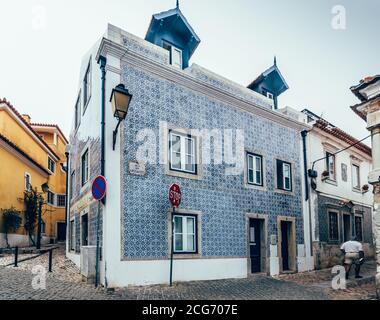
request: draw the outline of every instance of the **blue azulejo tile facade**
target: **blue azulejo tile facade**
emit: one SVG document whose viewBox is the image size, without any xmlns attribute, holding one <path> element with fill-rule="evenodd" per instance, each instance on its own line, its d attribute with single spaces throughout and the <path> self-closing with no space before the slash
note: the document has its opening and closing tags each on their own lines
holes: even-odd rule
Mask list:
<svg viewBox="0 0 380 320">
<path fill-rule="evenodd" d="M 299 133 L 294 129 L 257 115 L 238 109 L 234 106 L 200 93 L 148 72 L 125 63 L 121 67 L 122 81 L 134 96 L 125 122 L 122 127 L 121 154 L 121 164 L 122 239 L 122 254 L 125 259 L 167 259 L 170 245 L 169 234 L 168 211 L 170 207 L 168 199 L 168 188 L 173 183 L 178 183 L 182 187 L 183 200 L 180 208 L 201 212 L 200 221 L 201 232 L 199 233 L 200 255 L 205 258 L 220 257 L 247 257 L 247 213 L 261 214 L 267 216 L 267 243 L 271 235 L 278 235 L 277 216 L 295 217 L 296 240 L 297 244 L 304 244 L 303 233 L 300 156 Z M 244 131 L 245 150 L 253 150 L 263 156 L 265 186 L 262 190 L 246 187 L 243 172 L 239 175 L 225 175 L 226 164 L 216 164 L 202 165 L 202 177 L 198 180 L 175 177 L 166 174 L 164 165 L 147 163 L 146 175 L 142 177 L 128 174 L 128 162 L 136 160 L 136 152 L 141 143 L 136 141 L 136 134 L 143 129 L 152 129 L 157 135 L 157 146 L 159 142 L 159 121 L 165 121 L 179 128 L 190 129 L 240 129 Z M 293 193 L 281 193 L 276 191 L 276 158 L 292 163 L 293 181 Z M 157 147 L 157 160 L 160 152 Z M 266 253 L 269 257 L 269 247 Z"/>
</svg>

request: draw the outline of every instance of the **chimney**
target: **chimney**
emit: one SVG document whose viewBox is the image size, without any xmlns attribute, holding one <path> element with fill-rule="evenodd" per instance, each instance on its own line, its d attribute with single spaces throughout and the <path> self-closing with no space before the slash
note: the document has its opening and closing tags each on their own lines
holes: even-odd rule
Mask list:
<svg viewBox="0 0 380 320">
<path fill-rule="evenodd" d="M 22 116 L 25 121 L 29 124 L 31 123 L 31 117 L 27 114 L 23 114 Z"/>
</svg>

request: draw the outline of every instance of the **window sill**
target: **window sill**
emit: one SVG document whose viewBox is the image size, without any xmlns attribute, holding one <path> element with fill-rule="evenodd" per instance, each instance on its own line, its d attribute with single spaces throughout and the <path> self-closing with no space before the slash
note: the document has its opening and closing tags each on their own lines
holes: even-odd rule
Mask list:
<svg viewBox="0 0 380 320">
<path fill-rule="evenodd" d="M 266 186 L 255 185 L 253 184 L 245 183 L 244 186 L 246 189 L 251 189 L 261 191 L 265 191 L 266 193 L 267 189 Z"/>
<path fill-rule="evenodd" d="M 360 193 L 361 195 L 362 192 L 360 188 L 354 188 L 353 186 L 352 190 L 353 192 Z"/>
<path fill-rule="evenodd" d="M 201 180 L 202 178 L 201 174 L 193 174 L 184 172 L 169 170 L 171 169 L 166 169 L 165 172 L 166 170 L 165 174 L 169 176 L 177 177 L 182 178 L 196 180 Z M 198 165 L 198 169 L 199 171 L 199 167 Z"/>
<path fill-rule="evenodd" d="M 173 259 L 176 260 L 193 259 L 200 259 L 202 257 L 201 254 L 197 253 L 192 254 L 192 253 L 187 254 L 185 253 L 174 253 L 173 255 Z M 170 256 L 169 257 L 170 259 Z"/>
<path fill-rule="evenodd" d="M 331 179 L 327 178 L 328 179 L 322 180 L 322 181 L 328 184 L 336 186 L 338 185 L 336 180 Z"/>
<path fill-rule="evenodd" d="M 294 196 L 295 195 L 294 191 L 290 191 L 281 189 L 276 189 L 278 188 L 274 189 L 274 192 L 277 193 L 281 194 Z"/>
</svg>

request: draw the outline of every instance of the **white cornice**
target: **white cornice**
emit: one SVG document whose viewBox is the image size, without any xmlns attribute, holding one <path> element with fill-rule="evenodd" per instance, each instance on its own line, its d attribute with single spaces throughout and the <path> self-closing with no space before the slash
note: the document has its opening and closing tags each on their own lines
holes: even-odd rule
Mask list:
<svg viewBox="0 0 380 320">
<path fill-rule="evenodd" d="M 105 56 L 110 55 L 117 58 L 130 65 L 139 68 L 186 87 L 190 89 L 201 93 L 252 114 L 259 116 L 288 127 L 298 130 L 298 131 L 310 129 L 310 126 L 285 116 L 277 112 L 248 102 L 220 89 L 199 80 L 180 70 L 176 70 L 175 68 L 158 63 L 126 48 L 126 47 L 109 40 L 110 39 L 103 38 L 98 51 L 96 59 L 100 56 Z"/>
</svg>

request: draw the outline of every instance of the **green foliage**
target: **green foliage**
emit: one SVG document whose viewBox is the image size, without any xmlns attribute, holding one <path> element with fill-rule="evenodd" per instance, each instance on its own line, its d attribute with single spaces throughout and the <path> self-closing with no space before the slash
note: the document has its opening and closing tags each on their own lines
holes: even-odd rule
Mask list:
<svg viewBox="0 0 380 320">
<path fill-rule="evenodd" d="M 27 191 L 24 193 L 24 197 L 25 211 L 24 210 L 25 221 L 24 228 L 28 233 L 31 241 L 35 246 L 35 242 L 33 238 L 34 231 L 36 227 L 37 223 L 38 213 L 38 196 L 37 189 L 35 189 L 31 188 L 31 191 Z"/>
<path fill-rule="evenodd" d="M 9 248 L 10 246 L 8 239 L 8 234 L 16 232 L 19 227 L 20 227 L 22 220 L 21 216 L 21 212 L 17 210 L 13 207 L 11 207 L 11 208 L 3 210 L 3 227 L 5 235 L 7 247 Z"/>
</svg>

